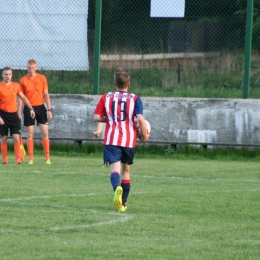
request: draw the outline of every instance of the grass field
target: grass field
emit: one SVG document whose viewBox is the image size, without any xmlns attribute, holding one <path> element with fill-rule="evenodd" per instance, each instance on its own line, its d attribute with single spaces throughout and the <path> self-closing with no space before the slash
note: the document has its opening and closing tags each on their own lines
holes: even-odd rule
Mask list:
<svg viewBox="0 0 260 260">
<path fill-rule="evenodd" d="M 63 259 L 201 259 L 259 259 L 260 251 L 260 224 L 259 217 L 260 185 L 259 162 L 208 160 L 185 160 L 136 158 L 132 170 L 132 183 L 127 212 L 121 213 L 113 209 L 113 193 L 110 185 L 108 168 L 101 168 L 102 158 L 90 156 L 52 156 L 52 165 L 44 165 L 43 156 L 37 155 L 34 165 L 23 164 L 19 166 L 14 164 L 14 159 L 10 154 L 9 165 L 1 165 L 0 227 L 0 259 Z"/>
</svg>

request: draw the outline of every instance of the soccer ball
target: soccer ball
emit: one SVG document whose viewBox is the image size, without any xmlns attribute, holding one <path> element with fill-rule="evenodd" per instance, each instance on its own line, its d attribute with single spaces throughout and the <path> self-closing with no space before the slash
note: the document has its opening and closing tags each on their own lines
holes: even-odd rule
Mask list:
<svg viewBox="0 0 260 260">
<path fill-rule="evenodd" d="M 152 133 L 151 132 L 151 127 L 150 123 L 146 120 L 145 120 L 147 131 L 148 134 Z M 140 140 L 142 136 L 142 134 L 140 130 L 139 126 L 137 123 L 137 128 L 138 132 L 137 136 Z"/>
</svg>

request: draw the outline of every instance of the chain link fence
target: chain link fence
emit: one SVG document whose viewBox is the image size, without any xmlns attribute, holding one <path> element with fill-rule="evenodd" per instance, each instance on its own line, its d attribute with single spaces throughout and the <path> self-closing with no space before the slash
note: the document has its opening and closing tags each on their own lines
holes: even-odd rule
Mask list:
<svg viewBox="0 0 260 260">
<path fill-rule="evenodd" d="M 184 88 L 196 88 L 196 92 L 202 88 L 240 88 L 243 81 L 243 66 L 246 24 L 246 5 L 240 6 L 238 1 L 199 1 L 185 0 L 185 14 L 183 18 L 151 17 L 151 1 L 103 1 L 102 19 L 101 68 L 112 68 L 120 65 L 128 67 L 136 74 L 141 70 L 142 74 L 147 80 L 143 79 L 141 87 L 151 87 L 165 90 L 169 95 L 173 94 L 177 86 Z M 158 9 L 163 1 L 154 1 Z M 177 6 L 181 1 L 175 1 Z M 172 1 L 168 1 L 169 8 Z"/>
<path fill-rule="evenodd" d="M 100 94 L 111 89 L 114 69 L 120 65 L 131 69 L 133 83 L 147 90 L 147 95 L 157 93 L 150 90 L 163 90 L 174 97 L 176 88 L 195 88 L 197 92 L 202 88 L 240 88 L 243 81 L 243 76 L 246 22 L 246 13 L 247 1 L 205 0 L 174 0 L 145 0 L 102 0 L 100 75 Z M 64 0 L 58 3 L 48 0 L 37 1 L 29 0 L 10 0 L 1 7 L 0 23 L 2 35 L 0 41 L 1 67 L 10 66 L 14 68 L 14 80 L 18 80 L 25 72 L 27 59 L 33 58 L 37 60 L 40 71 L 48 77 L 50 93 L 68 93 L 93 94 L 94 66 L 95 26 L 96 0 Z M 258 26 L 253 31 L 252 75 L 254 79 L 254 84 L 258 84 L 259 58 L 258 51 L 259 47 Z M 185 6 L 184 17 L 168 17 L 151 16 L 153 3 L 153 11 L 160 10 L 163 3 L 165 10 L 160 12 L 162 16 L 167 12 L 167 3 L 172 8 L 173 1 L 177 10 Z M 256 0 L 255 14 L 260 8 Z"/>
</svg>

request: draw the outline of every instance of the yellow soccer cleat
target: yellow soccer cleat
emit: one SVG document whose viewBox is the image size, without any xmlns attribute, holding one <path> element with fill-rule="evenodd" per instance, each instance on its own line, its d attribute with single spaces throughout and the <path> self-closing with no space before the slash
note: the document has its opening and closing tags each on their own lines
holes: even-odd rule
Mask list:
<svg viewBox="0 0 260 260">
<path fill-rule="evenodd" d="M 114 206 L 117 210 L 121 210 L 120 209 L 122 206 L 122 195 L 123 191 L 121 186 L 118 186 L 115 191 L 114 198 Z"/>
<path fill-rule="evenodd" d="M 28 164 L 30 165 L 34 164 L 34 161 L 33 160 L 29 160 Z"/>
<path fill-rule="evenodd" d="M 50 160 L 46 160 L 46 162 L 45 163 L 49 165 L 51 164 L 51 161 Z"/>
<path fill-rule="evenodd" d="M 127 209 L 127 205 L 122 205 L 120 209 L 118 210 L 121 212 L 125 212 Z"/>
</svg>

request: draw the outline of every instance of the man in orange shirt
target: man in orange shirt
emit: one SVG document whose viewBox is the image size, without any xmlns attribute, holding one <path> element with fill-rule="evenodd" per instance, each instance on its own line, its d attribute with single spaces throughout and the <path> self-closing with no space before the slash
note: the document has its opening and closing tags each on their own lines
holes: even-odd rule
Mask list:
<svg viewBox="0 0 260 260">
<path fill-rule="evenodd" d="M 30 118 L 30 112 L 26 106 L 23 110 L 24 116 L 24 124 L 27 129 L 27 146 L 29 157 L 29 164 L 34 164 L 34 133 L 35 119 L 40 129 L 42 138 L 42 144 L 45 156 L 46 164 L 51 164 L 50 157 L 50 149 L 48 123 L 48 119 L 52 119 L 51 106 L 50 97 L 49 97 L 47 80 L 45 76 L 36 72 L 37 68 L 37 64 L 35 60 L 32 59 L 27 62 L 27 66 L 28 74 L 21 78 L 20 83 L 21 90 L 30 102 L 33 107 L 35 114 L 35 118 Z M 21 102 L 19 102 L 18 110 L 21 115 L 22 106 Z"/>
<path fill-rule="evenodd" d="M 0 124 L 1 146 L 1 151 L 3 160 L 3 164 L 8 164 L 7 147 L 8 133 L 8 129 L 10 129 L 10 134 L 12 135 L 14 144 L 14 149 L 16 157 L 16 164 L 20 164 L 21 158 L 20 140 L 21 120 L 18 115 L 17 110 L 17 96 L 21 97 L 20 98 L 27 107 L 31 118 L 34 118 L 35 114 L 33 109 L 31 105 L 28 100 L 21 91 L 19 84 L 11 81 L 12 77 L 12 69 L 9 67 L 5 67 L 2 72 L 3 81 L 0 84 Z"/>
</svg>

